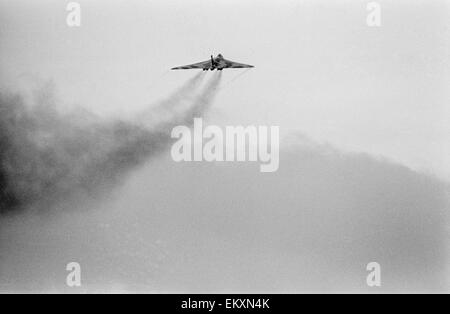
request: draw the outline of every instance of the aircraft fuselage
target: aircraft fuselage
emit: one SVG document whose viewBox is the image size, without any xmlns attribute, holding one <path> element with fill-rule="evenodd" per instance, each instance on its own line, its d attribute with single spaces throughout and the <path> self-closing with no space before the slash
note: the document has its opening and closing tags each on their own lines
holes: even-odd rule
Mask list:
<svg viewBox="0 0 450 314">
<path fill-rule="evenodd" d="M 224 70 L 222 69 L 226 67 L 226 64 L 222 55 L 220 54 L 219 54 L 215 57 L 214 58 L 211 54 L 211 65 L 208 67 L 204 67 L 203 69 L 204 71 L 211 70 L 211 71 L 216 70 Z"/>
<path fill-rule="evenodd" d="M 172 70 L 177 70 L 198 69 L 202 69 L 203 71 L 212 70 L 210 71 L 217 70 L 221 71 L 226 68 L 253 68 L 254 66 L 246 64 L 236 62 L 225 59 L 220 53 L 215 57 L 211 56 L 210 60 L 205 61 L 187 65 L 180 66 L 172 68 Z"/>
</svg>

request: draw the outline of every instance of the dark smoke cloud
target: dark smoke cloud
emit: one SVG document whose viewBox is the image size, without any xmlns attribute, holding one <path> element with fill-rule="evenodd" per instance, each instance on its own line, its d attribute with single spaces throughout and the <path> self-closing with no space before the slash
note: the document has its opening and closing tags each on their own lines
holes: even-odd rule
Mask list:
<svg viewBox="0 0 450 314">
<path fill-rule="evenodd" d="M 216 76 L 197 97 L 193 97 L 204 75 L 199 73 L 155 107 L 153 116 L 160 122 L 146 127 L 138 123 L 117 120 L 106 121 L 88 112 L 80 110 L 69 113 L 60 113 L 56 108 L 54 99 L 48 91 L 41 92 L 31 107 L 27 105 L 22 96 L 0 93 L 0 213 L 8 212 L 31 207 L 39 208 L 52 206 L 59 201 L 65 201 L 74 195 L 95 196 L 102 190 L 111 188 L 126 173 L 152 156 L 164 150 L 170 142 L 170 129 L 175 125 L 192 121 L 192 114 L 201 114 L 208 106 L 216 89 L 211 87 L 218 84 L 220 76 Z M 158 118 L 162 113 L 157 110 L 166 109 L 169 114 L 163 119 Z M 171 111 L 178 106 L 178 112 Z M 191 108 L 197 108 L 194 112 Z"/>
</svg>

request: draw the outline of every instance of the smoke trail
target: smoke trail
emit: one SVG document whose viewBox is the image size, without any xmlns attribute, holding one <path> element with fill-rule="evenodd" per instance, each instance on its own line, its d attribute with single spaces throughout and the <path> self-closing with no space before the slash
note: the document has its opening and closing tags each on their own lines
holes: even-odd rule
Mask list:
<svg viewBox="0 0 450 314">
<path fill-rule="evenodd" d="M 0 93 L 0 213 L 13 212 L 21 209 L 50 207 L 71 197 L 78 195 L 95 197 L 99 192 L 112 187 L 131 169 L 145 160 L 163 151 L 171 142 L 170 129 L 182 121 L 192 121 L 192 113 L 199 114 L 209 106 L 221 76 L 219 74 L 210 81 L 203 92 L 193 100 L 190 106 L 180 113 L 172 114 L 166 122 L 152 128 L 147 128 L 135 123 L 120 121 L 106 121 L 86 112 L 59 113 L 52 104 L 52 99 L 47 95 L 41 96 L 38 104 L 30 107 L 26 105 L 20 96 L 13 96 Z M 200 72 L 165 100 L 158 104 L 158 107 L 179 107 L 192 97 L 204 74 Z"/>
<path fill-rule="evenodd" d="M 214 75 L 212 79 L 208 82 L 204 89 L 195 99 L 192 105 L 184 116 L 181 122 L 187 124 L 192 123 L 192 118 L 200 116 L 204 112 L 209 109 L 212 104 L 215 97 L 218 91 L 218 88 L 220 84 L 222 76 L 222 72 L 218 70 Z"/>
<path fill-rule="evenodd" d="M 159 101 L 155 104 L 151 105 L 149 109 L 143 112 L 140 112 L 136 118 L 136 122 L 147 127 L 160 129 L 162 127 L 167 124 L 171 124 L 171 121 L 175 115 L 182 114 L 182 109 L 192 103 L 194 95 L 205 76 L 205 72 L 201 71 L 194 76 L 164 99 Z"/>
<path fill-rule="evenodd" d="M 221 90 L 223 90 L 229 86 L 238 79 L 252 69 L 248 68 L 246 69 L 242 72 L 237 75 L 233 78 L 224 84 L 221 88 Z"/>
<path fill-rule="evenodd" d="M 222 76 L 221 72 L 212 73 L 213 76 L 206 84 L 200 92 L 195 96 L 190 97 L 187 102 L 184 100 L 173 104 L 177 110 L 171 110 L 170 119 L 159 123 L 154 123 L 152 127 L 165 133 L 170 134 L 174 125 L 184 125 L 188 126 L 192 125 L 194 118 L 200 116 L 210 108 L 216 95 L 219 90 L 218 88 L 220 84 Z"/>
<path fill-rule="evenodd" d="M 191 99 L 197 88 L 205 76 L 205 72 L 202 71 L 197 74 L 186 82 L 184 85 L 179 88 L 174 92 L 167 98 L 159 103 L 157 107 L 167 109 L 173 108 L 181 103 Z"/>
</svg>

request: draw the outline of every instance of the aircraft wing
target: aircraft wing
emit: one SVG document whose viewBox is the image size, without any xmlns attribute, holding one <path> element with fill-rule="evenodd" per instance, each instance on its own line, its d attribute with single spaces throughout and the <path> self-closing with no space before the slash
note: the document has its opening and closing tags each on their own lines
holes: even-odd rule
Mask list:
<svg viewBox="0 0 450 314">
<path fill-rule="evenodd" d="M 180 66 L 172 68 L 172 70 L 187 69 L 202 69 L 211 67 L 211 60 L 206 61 L 202 62 L 201 62 L 188 65 Z"/>
<path fill-rule="evenodd" d="M 239 63 L 232 61 L 224 59 L 227 68 L 253 68 L 254 66 L 246 64 Z"/>
</svg>

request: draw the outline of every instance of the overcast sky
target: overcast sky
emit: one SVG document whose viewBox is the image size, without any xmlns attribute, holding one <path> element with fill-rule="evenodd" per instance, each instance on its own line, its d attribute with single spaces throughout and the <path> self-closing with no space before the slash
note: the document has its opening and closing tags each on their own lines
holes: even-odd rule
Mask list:
<svg viewBox="0 0 450 314">
<path fill-rule="evenodd" d="M 81 106 L 102 116 L 130 116 L 156 104 L 197 72 L 168 70 L 172 67 L 207 60 L 211 54 L 221 53 L 229 60 L 256 65 L 252 70 L 224 70 L 221 85 L 214 104 L 207 116 L 208 123 L 222 125 L 279 125 L 283 136 L 289 138 L 295 133 L 312 141 L 312 153 L 293 153 L 280 162 L 281 174 L 275 174 L 274 183 L 263 183 L 259 190 L 246 182 L 262 180 L 259 174 L 247 174 L 254 168 L 217 170 L 211 165 L 177 165 L 176 171 L 166 155 L 133 174 L 113 200 L 105 204 L 88 206 L 96 209 L 96 215 L 34 221 L 37 230 L 28 230 L 26 220 L 9 224 L 2 236 L 3 244 L 10 252 L 25 247 L 19 255 L 11 255 L 3 265 L 12 282 L 24 269 L 28 272 L 20 286 L 5 284 L 6 288 L 28 289 L 26 281 L 34 271 L 40 280 L 47 280 L 50 269 L 35 271 L 30 260 L 55 267 L 77 253 L 87 258 L 98 254 L 95 248 L 106 247 L 112 251 L 93 263 L 97 271 L 106 260 L 121 260 L 125 245 L 142 254 L 127 267 L 138 269 L 150 259 L 162 262 L 167 256 L 171 270 L 138 270 L 135 276 L 153 276 L 154 290 L 189 290 L 203 271 L 208 277 L 200 281 L 198 289 L 285 290 L 311 290 L 366 289 L 352 280 L 361 274 L 354 269 L 371 257 L 364 244 L 388 248 L 378 251 L 380 258 L 390 262 L 398 272 L 391 289 L 401 289 L 415 271 L 421 272 L 422 285 L 411 279 L 413 289 L 441 289 L 446 283 L 436 279 L 445 267 L 441 240 L 446 227 L 439 224 L 439 218 L 448 206 L 443 199 L 444 182 L 421 176 L 423 172 L 450 181 L 449 37 L 450 6 L 448 1 L 381 1 L 381 27 L 367 27 L 367 1 L 143 1 L 81 0 L 81 28 L 66 26 L 66 1 L 0 0 L 0 88 L 4 91 L 19 91 L 26 95 L 47 81 L 51 81 L 60 107 Z M 376 226 L 385 224 L 386 237 L 368 241 L 379 228 L 364 220 L 358 211 L 363 203 L 376 210 Z M 263 279 L 254 273 L 239 279 L 250 271 L 225 252 L 235 255 L 243 254 L 244 265 L 258 259 L 256 270 L 282 268 L 286 273 L 270 272 Z M 267 231 L 273 238 L 284 242 L 289 253 L 285 260 L 278 242 L 271 242 L 261 230 L 270 230 L 269 222 L 276 218 L 275 210 L 287 211 L 274 229 L 281 232 L 287 223 L 286 233 Z M 136 289 L 120 282 L 128 276 L 115 273 L 122 265 L 117 261 L 113 270 L 105 270 L 104 276 L 115 274 L 101 284 L 117 283 L 117 289 Z M 69 245 L 62 239 L 67 229 L 76 245 L 64 253 L 54 252 L 51 248 Z M 301 223 L 289 225 L 292 208 L 307 210 L 318 207 L 318 213 L 301 211 Z M 340 249 L 359 236 L 366 240 L 357 240 L 355 258 L 347 261 L 348 251 Z M 352 182 L 360 171 L 370 178 L 360 192 Z M 341 153 L 360 152 L 370 155 L 330 155 L 321 143 L 328 143 Z M 245 183 L 247 194 L 233 193 L 232 180 Z M 216 253 L 217 268 L 231 268 L 220 274 L 204 257 Z M 420 232 L 409 234 L 424 219 L 430 222 Z M 324 262 L 329 256 L 339 256 L 339 262 L 332 267 Z M 215 183 L 220 192 L 196 193 Z M 360 226 L 348 231 L 344 221 L 360 221 Z M 222 220 L 226 221 L 226 227 L 213 230 L 208 226 Z M 305 246 L 292 247 L 291 238 L 301 238 Z M 343 216 L 328 212 L 336 201 Z M 181 206 L 195 213 L 187 216 L 174 209 Z M 43 249 L 34 249 L 27 243 L 34 238 Z M 94 244 L 85 246 L 84 234 L 90 234 Z M 402 273 L 399 269 L 405 260 L 413 265 Z M 399 249 L 406 259 L 391 260 Z M 343 195 L 354 195 L 362 193 L 362 199 L 346 199 Z M 117 229 L 133 238 L 130 242 L 117 234 Z M 384 187 L 383 176 L 389 177 L 391 189 Z M 172 233 L 160 226 L 187 230 Z M 386 213 L 393 208 L 401 208 L 394 217 Z M 254 248 L 231 246 L 240 241 Z M 215 240 L 219 241 L 226 251 L 217 251 Z M 266 202 L 260 195 L 277 194 Z M 315 248 L 307 239 L 320 238 Z M 423 216 L 421 207 L 426 207 L 432 214 Z M 338 226 L 332 225 L 337 217 L 344 217 Z M 272 192 L 275 185 L 288 192 Z M 332 280 L 334 270 L 345 271 Z M 263 221 L 251 222 L 251 218 L 260 215 Z M 215 283 L 225 278 L 229 278 L 219 288 Z M 53 282 L 49 278 L 45 289 L 52 289 Z M 266 248 L 266 257 L 278 257 L 261 262 Z M 321 200 L 322 193 L 328 194 L 330 201 Z M 328 243 L 336 235 L 336 248 Z M 255 234 L 255 240 L 238 230 Z M 318 262 L 326 271 L 314 270 Z M 216 170 L 223 180 L 217 183 Z M 183 272 L 182 255 L 187 259 Z M 431 263 L 430 273 L 422 272 Z M 164 249 L 176 251 L 172 257 Z M 17 236 L 17 242 L 4 240 Z M 318 171 L 309 173 L 307 165 Z M 240 220 L 242 209 L 246 224 Z M 397 230 L 401 236 L 390 238 Z M 121 252 L 118 257 L 112 253 L 116 249 Z M 299 190 L 307 192 L 295 198 Z M 421 255 L 425 246 L 431 250 Z M 232 233 L 234 242 L 226 240 Z M 299 158 L 306 163 L 296 165 Z M 430 257 L 440 255 L 430 263 Z M 204 226 L 198 230 L 191 225 Z"/>
<path fill-rule="evenodd" d="M 449 162 L 444 158 L 450 154 L 449 95 L 447 85 L 449 76 L 448 37 L 449 10 L 447 1 L 382 1 L 382 27 L 372 29 L 366 25 L 366 1 L 257 1 L 162 1 L 80 1 L 82 12 L 82 27 L 67 28 L 65 3 L 58 1 L 0 1 L 0 13 L 2 86 L 11 81 L 14 87 L 28 78 L 50 79 L 55 82 L 57 92 L 65 102 L 79 104 L 95 111 L 122 114 L 142 108 L 163 96 L 193 73 L 187 71 L 167 72 L 173 66 L 206 60 L 212 54 L 222 53 L 228 59 L 253 64 L 257 66 L 225 87 L 215 106 L 221 113 L 212 123 L 245 124 L 279 124 L 285 133 L 292 129 L 301 130 L 316 140 L 327 141 L 345 149 L 368 152 L 388 157 L 418 169 L 449 177 Z M 225 72 L 223 85 L 242 70 Z"/>
</svg>

